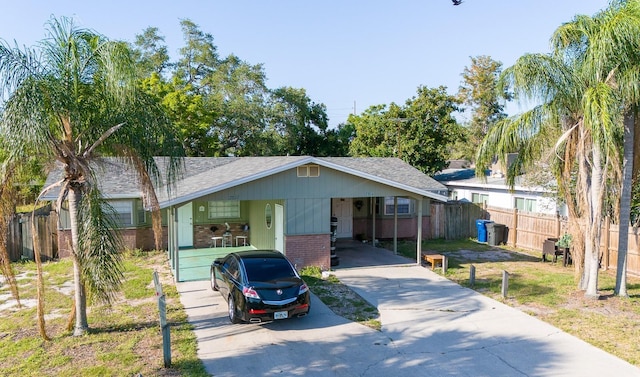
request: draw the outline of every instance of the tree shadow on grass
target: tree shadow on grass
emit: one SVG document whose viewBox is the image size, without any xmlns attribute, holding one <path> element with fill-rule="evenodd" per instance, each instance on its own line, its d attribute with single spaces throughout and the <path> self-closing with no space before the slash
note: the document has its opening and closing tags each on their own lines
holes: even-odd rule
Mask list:
<svg viewBox="0 0 640 377">
<path fill-rule="evenodd" d="M 88 332 L 91 334 L 114 333 L 129 333 L 133 331 L 139 331 L 152 328 L 160 328 L 159 319 L 158 321 L 128 322 L 115 325 L 101 326 L 93 326 L 89 328 Z"/>
</svg>

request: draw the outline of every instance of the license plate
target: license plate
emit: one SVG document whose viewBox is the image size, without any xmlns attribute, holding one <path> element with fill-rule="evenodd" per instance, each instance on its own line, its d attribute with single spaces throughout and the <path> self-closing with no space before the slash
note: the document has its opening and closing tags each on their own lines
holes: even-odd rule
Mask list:
<svg viewBox="0 0 640 377">
<path fill-rule="evenodd" d="M 274 312 L 274 319 L 276 320 L 280 319 L 284 319 L 288 318 L 288 312 L 286 311 L 282 311 L 280 312 Z"/>
</svg>

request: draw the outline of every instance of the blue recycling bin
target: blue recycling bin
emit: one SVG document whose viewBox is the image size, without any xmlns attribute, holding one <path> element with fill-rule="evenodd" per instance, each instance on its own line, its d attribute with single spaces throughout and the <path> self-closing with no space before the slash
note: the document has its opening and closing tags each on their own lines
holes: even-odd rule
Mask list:
<svg viewBox="0 0 640 377">
<path fill-rule="evenodd" d="M 493 221 L 481 219 L 477 219 L 479 220 L 476 220 L 476 225 L 478 238 L 478 242 L 487 242 L 487 229 L 486 224 L 488 223 L 492 223 Z"/>
</svg>

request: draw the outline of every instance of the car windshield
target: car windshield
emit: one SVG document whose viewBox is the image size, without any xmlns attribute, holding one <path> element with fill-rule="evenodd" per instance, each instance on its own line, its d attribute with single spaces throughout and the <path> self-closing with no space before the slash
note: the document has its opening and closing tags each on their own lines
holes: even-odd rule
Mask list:
<svg viewBox="0 0 640 377">
<path fill-rule="evenodd" d="M 270 281 L 289 278 L 296 276 L 290 264 L 285 259 L 253 258 L 249 258 L 247 259 L 243 259 L 247 275 L 247 279 L 250 281 Z"/>
</svg>

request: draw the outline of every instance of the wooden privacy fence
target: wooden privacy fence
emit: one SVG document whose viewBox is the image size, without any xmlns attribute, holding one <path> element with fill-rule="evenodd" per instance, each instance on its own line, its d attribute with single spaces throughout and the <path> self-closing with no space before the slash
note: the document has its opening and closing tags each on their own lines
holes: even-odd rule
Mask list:
<svg viewBox="0 0 640 377">
<path fill-rule="evenodd" d="M 499 224 L 504 224 L 506 228 L 506 243 L 511 246 L 525 249 L 542 251 L 543 242 L 548 238 L 560 238 L 567 228 L 567 219 L 557 215 L 536 214 L 507 209 L 492 207 L 483 208 L 476 204 L 465 202 L 450 202 L 445 204 L 432 204 L 433 207 L 431 213 L 432 234 L 434 238 L 456 239 L 472 237 L 477 238 L 477 229 L 475 223 L 476 219 L 487 219 Z M 601 256 L 601 264 L 603 269 L 616 269 L 618 254 L 618 226 L 608 220 L 603 223 L 600 252 Z M 627 260 L 627 272 L 636 275 L 640 275 L 640 232 L 638 228 L 630 227 Z M 444 229 L 434 229 L 434 224 L 446 224 Z M 440 217 L 435 219 L 434 215 Z"/>
<path fill-rule="evenodd" d="M 7 248 L 11 261 L 18 261 L 22 259 L 34 260 L 34 249 L 32 233 L 31 213 L 21 213 L 13 216 L 9 223 L 8 229 Z M 40 253 L 42 260 L 58 259 L 57 234 L 57 229 L 55 212 L 50 214 L 50 206 L 38 210 L 35 214 L 35 227 L 40 244 Z"/>
<path fill-rule="evenodd" d="M 447 203 L 439 203 L 431 205 L 431 238 L 442 238 L 450 240 L 473 237 L 477 236 L 476 227 L 475 223 L 477 219 L 482 219 L 486 217 L 487 213 L 482 207 L 466 202 L 451 202 Z"/>
</svg>

